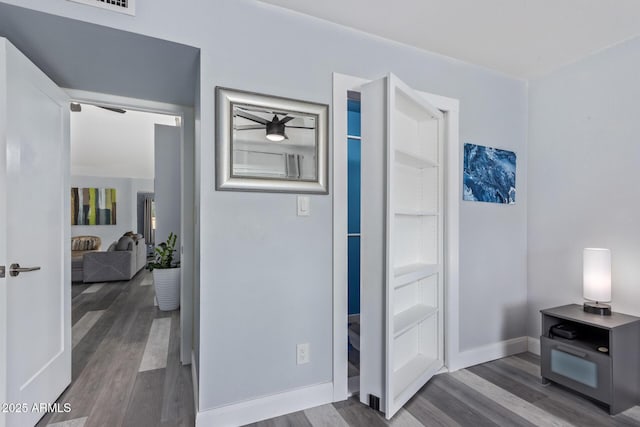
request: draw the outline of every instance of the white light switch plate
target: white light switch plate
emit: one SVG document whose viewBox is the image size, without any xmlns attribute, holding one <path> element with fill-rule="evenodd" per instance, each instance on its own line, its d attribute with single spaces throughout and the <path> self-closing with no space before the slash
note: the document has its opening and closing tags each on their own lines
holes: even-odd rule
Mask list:
<svg viewBox="0 0 640 427">
<path fill-rule="evenodd" d="M 310 216 L 311 211 L 310 204 L 310 197 L 308 196 L 298 196 L 297 199 L 297 215 L 300 216 Z"/>
</svg>

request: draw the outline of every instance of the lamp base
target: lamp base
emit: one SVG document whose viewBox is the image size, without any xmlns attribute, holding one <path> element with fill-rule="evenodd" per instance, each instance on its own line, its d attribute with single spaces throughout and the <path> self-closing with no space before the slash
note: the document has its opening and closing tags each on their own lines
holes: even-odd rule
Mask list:
<svg viewBox="0 0 640 427">
<path fill-rule="evenodd" d="M 599 315 L 606 316 L 612 315 L 611 309 L 610 305 L 597 302 L 585 302 L 583 305 L 583 310 L 586 312 Z"/>
</svg>

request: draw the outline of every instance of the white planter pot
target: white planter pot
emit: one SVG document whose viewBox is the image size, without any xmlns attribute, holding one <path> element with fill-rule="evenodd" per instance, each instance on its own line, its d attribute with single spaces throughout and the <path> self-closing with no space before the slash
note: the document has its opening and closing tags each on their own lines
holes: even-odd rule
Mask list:
<svg viewBox="0 0 640 427">
<path fill-rule="evenodd" d="M 154 281 L 154 286 L 159 309 L 163 311 L 169 311 L 177 309 L 180 305 L 180 268 L 172 268 L 170 269 L 154 269 L 152 273 Z"/>
</svg>

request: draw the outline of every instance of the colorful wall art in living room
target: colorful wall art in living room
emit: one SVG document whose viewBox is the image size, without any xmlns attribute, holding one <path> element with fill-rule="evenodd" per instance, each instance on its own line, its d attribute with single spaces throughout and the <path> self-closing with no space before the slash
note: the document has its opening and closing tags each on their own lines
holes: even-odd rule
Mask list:
<svg viewBox="0 0 640 427">
<path fill-rule="evenodd" d="M 463 200 L 507 204 L 515 204 L 516 196 L 516 152 L 478 145 L 464 143 Z"/>
<path fill-rule="evenodd" d="M 71 225 L 116 225 L 116 189 L 110 188 L 79 188 L 75 187 L 71 189 Z"/>
</svg>

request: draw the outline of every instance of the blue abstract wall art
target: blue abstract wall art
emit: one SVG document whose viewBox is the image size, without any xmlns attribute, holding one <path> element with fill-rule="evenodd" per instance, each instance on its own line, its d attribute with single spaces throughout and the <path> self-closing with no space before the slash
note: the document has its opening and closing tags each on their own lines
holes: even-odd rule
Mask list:
<svg viewBox="0 0 640 427">
<path fill-rule="evenodd" d="M 466 143 L 464 145 L 463 200 L 507 204 L 515 204 L 516 196 L 516 154 L 510 151 Z"/>
</svg>

